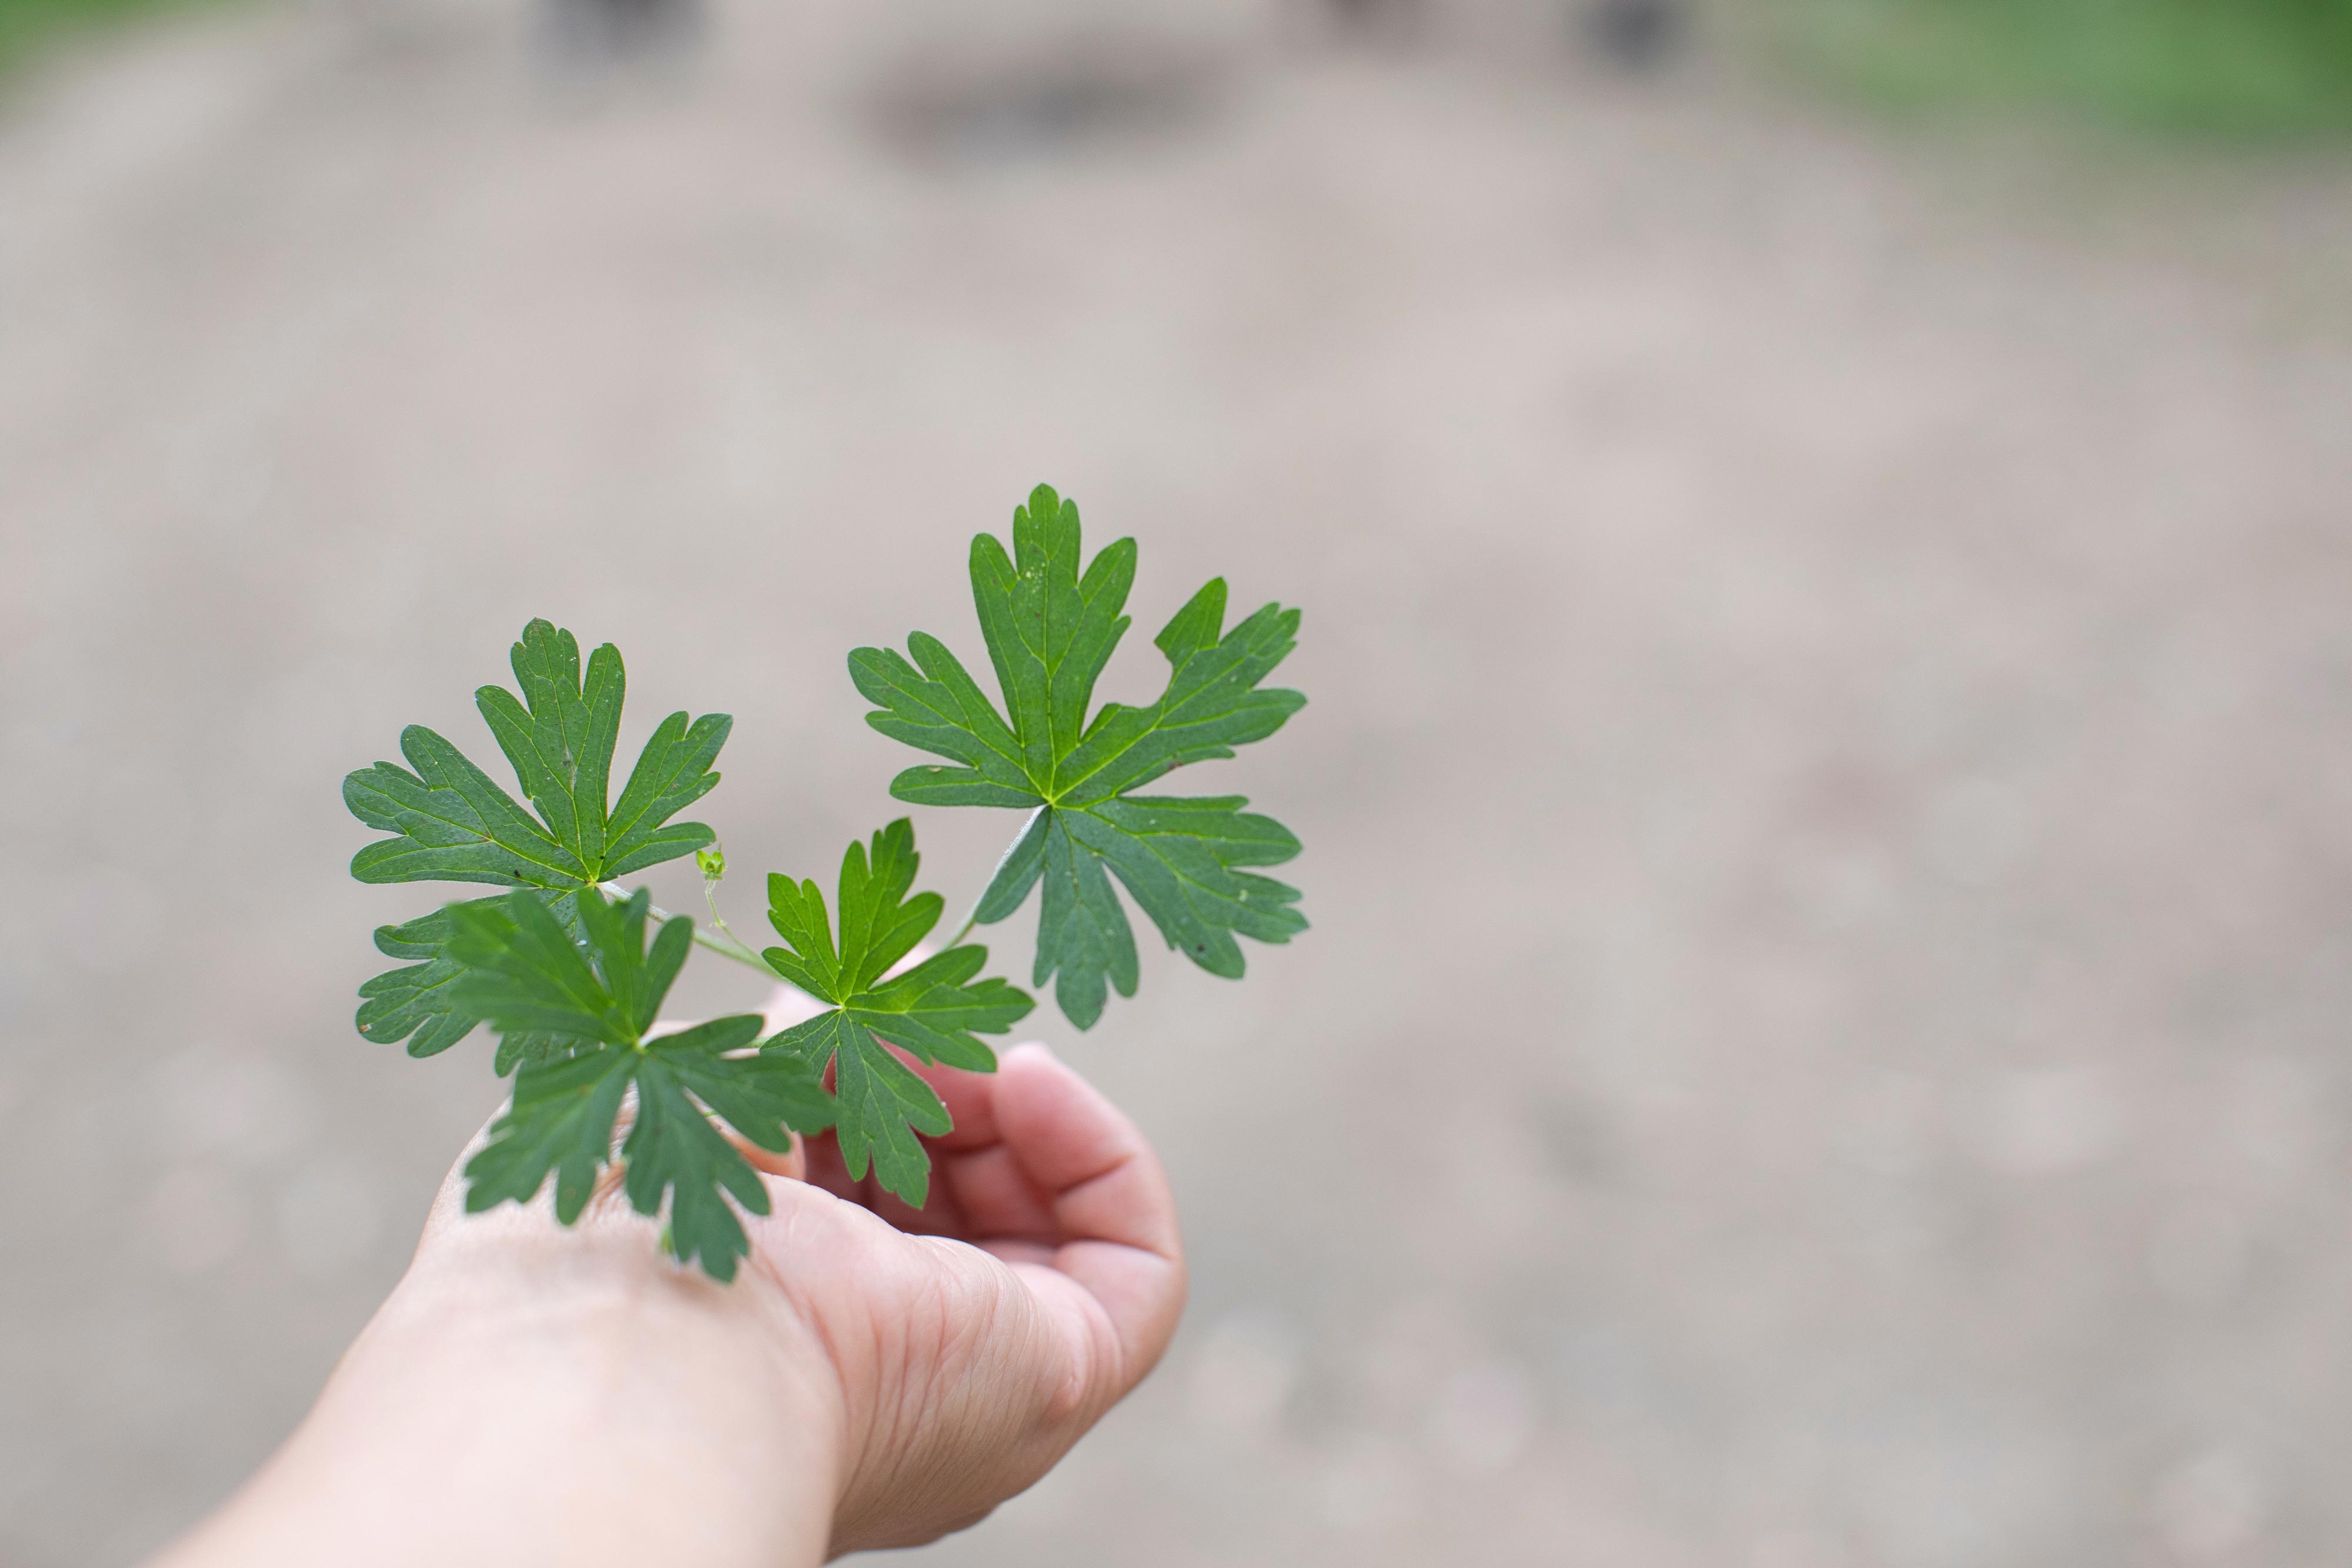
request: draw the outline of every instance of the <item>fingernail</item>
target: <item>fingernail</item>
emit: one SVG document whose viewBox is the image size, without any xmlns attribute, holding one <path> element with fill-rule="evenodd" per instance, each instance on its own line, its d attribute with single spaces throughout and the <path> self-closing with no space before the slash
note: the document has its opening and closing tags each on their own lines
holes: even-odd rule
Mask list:
<svg viewBox="0 0 2352 1568">
<path fill-rule="evenodd" d="M 1050 1061 L 1058 1061 L 1058 1058 L 1049 1046 L 1039 1040 L 1028 1040 L 1016 1045 L 1005 1053 L 1006 1058 L 1017 1055 L 1028 1054 L 1039 1056 Z"/>
</svg>

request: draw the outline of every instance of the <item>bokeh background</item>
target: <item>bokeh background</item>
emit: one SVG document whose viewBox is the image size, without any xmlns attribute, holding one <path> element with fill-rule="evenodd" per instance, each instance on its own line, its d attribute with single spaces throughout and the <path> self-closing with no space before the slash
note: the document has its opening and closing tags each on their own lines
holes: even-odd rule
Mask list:
<svg viewBox="0 0 2352 1568">
<path fill-rule="evenodd" d="M 489 755 L 467 699 L 532 614 L 624 645 L 634 686 L 625 752 L 673 706 L 738 716 L 709 820 L 741 873 L 723 896 L 751 925 L 765 869 L 820 873 L 885 817 L 900 749 L 865 728 L 842 655 L 921 626 L 974 650 L 962 548 L 1044 478 L 1077 497 L 1095 541 L 1139 537 L 1139 627 L 1104 690 L 1151 691 L 1150 632 L 1209 575 L 1307 609 L 1297 721 L 1198 785 L 1243 790 L 1300 831 L 1310 934 L 1226 984 L 1151 949 L 1141 994 L 1082 1038 L 1048 1011 L 1037 1030 L 1137 1113 L 1173 1168 L 1197 1267 L 1193 1309 L 1164 1370 L 1042 1486 L 928 1559 L 944 1564 L 1499 1563 L 1945 1568 L 2352 1562 L 2352 9 L 2332 0 L 1794 0 L 1738 5 L 1358 0 L 662 5 L 651 0 L 211 0 L 95 27 L 83 0 L 4 0 L 0 26 L 0 1563 L 129 1563 L 214 1504 L 281 1438 L 403 1264 L 433 1186 L 500 1096 L 481 1040 L 421 1064 L 352 1031 L 373 926 L 429 907 L 432 890 L 356 886 L 337 782 L 421 720 Z M 922 811 L 927 880 L 960 905 L 987 873 L 1011 817 Z M 757 987 L 707 956 L 683 982 L 681 1011 L 740 1008 Z M 675 866 L 647 878 L 674 908 L 695 894 Z M 1026 920 L 991 933 L 1021 972 Z"/>
</svg>

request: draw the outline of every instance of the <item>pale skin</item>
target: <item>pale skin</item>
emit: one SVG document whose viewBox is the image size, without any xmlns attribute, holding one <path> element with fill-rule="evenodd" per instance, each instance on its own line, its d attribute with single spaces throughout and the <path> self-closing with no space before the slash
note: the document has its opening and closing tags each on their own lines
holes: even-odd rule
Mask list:
<svg viewBox="0 0 2352 1568">
<path fill-rule="evenodd" d="M 786 1156 L 758 1154 L 773 1212 L 746 1218 L 753 1248 L 734 1284 L 723 1287 L 658 1255 L 656 1228 L 608 1184 L 574 1228 L 559 1227 L 546 1200 L 467 1217 L 458 1168 L 444 1182 L 409 1271 L 341 1362 L 308 1418 L 264 1469 L 154 1568 L 461 1563 L 795 1568 L 862 1549 L 920 1544 L 971 1524 L 1037 1479 L 1157 1363 L 1177 1324 L 1186 1282 L 1172 1199 L 1158 1159 L 1128 1118 L 1040 1045 L 1008 1051 L 996 1075 L 924 1068 L 957 1124 L 934 1141 L 931 1199 L 920 1213 L 847 1174 L 829 1134 Z"/>
</svg>

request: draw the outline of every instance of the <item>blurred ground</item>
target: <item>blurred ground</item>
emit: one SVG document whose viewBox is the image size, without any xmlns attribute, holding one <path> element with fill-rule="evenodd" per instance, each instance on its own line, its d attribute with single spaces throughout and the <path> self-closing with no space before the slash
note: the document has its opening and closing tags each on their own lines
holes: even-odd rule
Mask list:
<svg viewBox="0 0 2352 1568">
<path fill-rule="evenodd" d="M 357 887 L 336 781 L 422 720 L 488 752 L 467 697 L 533 613 L 625 645 L 635 739 L 674 706 L 739 716 L 710 820 L 741 871 L 824 872 L 907 758 L 862 726 L 842 653 L 921 625 L 974 649 L 961 548 L 1043 478 L 1077 497 L 1096 538 L 1141 538 L 1137 619 L 1150 632 L 1209 574 L 1307 608 L 1300 719 L 1222 774 L 1300 830 L 1311 935 L 1226 985 L 1160 955 L 1091 1036 L 1041 1030 L 1141 1117 L 1174 1168 L 1198 1264 L 1195 1306 L 1171 1364 L 1059 1473 L 931 1561 L 945 1564 L 1557 1563 L 1924 1568 L 2097 1563 L 2301 1564 L 2352 1558 L 2347 1037 L 2352 972 L 2352 172 L 2316 161 L 2160 164 L 2117 147 L 1904 143 L 1761 100 L 1701 59 L 1630 81 L 1492 31 L 1344 47 L 1291 10 L 1060 31 L 1052 14 L 723 7 L 641 71 L 565 64 L 524 16 L 387 0 L 370 6 L 208 17 L 39 84 L 0 126 L 0 810 L 13 884 L 0 932 L 0 1552 L 9 1568 L 129 1562 L 214 1502 L 280 1437 L 401 1264 L 430 1188 L 499 1095 L 480 1041 L 424 1064 L 366 1045 L 348 1023 L 373 925 L 425 907 L 425 890 Z M 923 813 L 928 880 L 959 904 L 986 873 L 1010 818 Z M 703 959 L 680 1007 L 740 1006 L 745 982 Z M 1152 652 L 1137 635 L 1105 690 L 1145 692 Z"/>
</svg>

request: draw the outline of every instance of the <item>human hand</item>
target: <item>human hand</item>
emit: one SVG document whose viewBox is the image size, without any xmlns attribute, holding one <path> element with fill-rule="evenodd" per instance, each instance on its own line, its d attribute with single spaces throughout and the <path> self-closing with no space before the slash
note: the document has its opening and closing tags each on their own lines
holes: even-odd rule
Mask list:
<svg viewBox="0 0 2352 1568">
<path fill-rule="evenodd" d="M 1039 1478 L 1157 1363 L 1176 1326 L 1186 1288 L 1173 1203 L 1158 1160 L 1129 1120 L 1041 1044 L 1008 1052 L 996 1075 L 919 1068 L 953 1113 L 954 1131 L 929 1143 L 935 1166 L 927 1206 L 915 1211 L 868 1176 L 851 1183 L 831 1133 L 807 1142 L 807 1185 L 778 1197 L 777 1212 L 753 1232 L 761 1270 L 827 1343 L 849 1416 L 847 1453 L 833 1550 L 919 1544 L 971 1523 Z"/>
<path fill-rule="evenodd" d="M 970 1524 L 1036 1479 L 1159 1360 L 1181 1312 L 1186 1285 L 1172 1202 L 1159 1162 L 1129 1120 L 1040 1045 L 1011 1051 L 994 1076 L 919 1067 L 951 1109 L 955 1131 L 934 1141 L 930 1199 L 919 1213 L 867 1182 L 850 1184 L 829 1134 L 788 1157 L 747 1150 L 766 1174 L 772 1214 L 745 1217 L 752 1249 L 732 1287 L 669 1263 L 609 1178 L 575 1228 L 557 1225 L 547 1202 L 465 1216 L 460 1159 L 438 1197 L 410 1272 L 346 1356 L 310 1419 L 247 1490 L 183 1546 L 174 1564 L 458 1562 L 788 1564 L 872 1547 L 919 1544 Z"/>
</svg>

